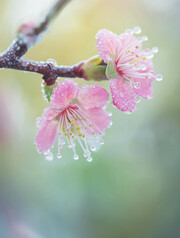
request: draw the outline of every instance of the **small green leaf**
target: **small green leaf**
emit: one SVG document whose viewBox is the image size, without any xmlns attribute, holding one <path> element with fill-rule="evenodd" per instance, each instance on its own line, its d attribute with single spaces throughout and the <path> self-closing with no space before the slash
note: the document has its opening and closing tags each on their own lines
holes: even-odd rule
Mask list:
<svg viewBox="0 0 180 238">
<path fill-rule="evenodd" d="M 42 82 L 42 91 L 44 99 L 48 102 L 50 102 L 50 98 L 53 92 L 53 89 L 58 85 L 56 84 L 50 86 L 44 85 Z"/>
<path fill-rule="evenodd" d="M 108 62 L 106 70 L 106 75 L 108 79 L 113 79 L 119 77 L 119 76 L 114 65 L 114 62 L 110 61 L 111 62 Z"/>
</svg>

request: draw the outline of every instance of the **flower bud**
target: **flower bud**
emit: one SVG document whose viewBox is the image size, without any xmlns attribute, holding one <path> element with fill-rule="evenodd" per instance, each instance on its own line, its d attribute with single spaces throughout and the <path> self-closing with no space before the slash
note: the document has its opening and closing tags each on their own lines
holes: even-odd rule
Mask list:
<svg viewBox="0 0 180 238">
<path fill-rule="evenodd" d="M 106 65 L 103 62 L 101 58 L 97 55 L 85 61 L 84 64 L 83 63 L 81 67 L 83 71 L 84 69 L 85 79 L 88 80 L 88 81 L 91 80 L 99 81 L 107 79 L 105 73 L 106 69 Z"/>
</svg>

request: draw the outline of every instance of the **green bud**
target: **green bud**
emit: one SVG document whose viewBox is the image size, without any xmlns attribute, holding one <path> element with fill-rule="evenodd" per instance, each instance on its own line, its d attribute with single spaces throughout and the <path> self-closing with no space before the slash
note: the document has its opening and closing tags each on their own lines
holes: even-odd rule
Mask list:
<svg viewBox="0 0 180 238">
<path fill-rule="evenodd" d="M 107 79 L 105 73 L 106 69 L 106 65 L 102 65 L 101 62 L 102 64 L 102 60 L 99 56 L 95 56 L 91 58 L 84 62 L 84 64 L 82 66 L 83 71 L 84 69 L 86 80 L 91 80 L 100 81 L 106 79 Z"/>
</svg>

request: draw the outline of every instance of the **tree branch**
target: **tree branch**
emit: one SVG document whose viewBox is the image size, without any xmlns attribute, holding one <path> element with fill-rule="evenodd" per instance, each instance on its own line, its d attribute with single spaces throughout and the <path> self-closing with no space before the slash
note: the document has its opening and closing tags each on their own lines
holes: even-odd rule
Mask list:
<svg viewBox="0 0 180 238">
<path fill-rule="evenodd" d="M 51 85 L 55 83 L 56 79 L 59 77 L 69 77 L 73 78 L 78 77 L 84 78 L 85 76 L 83 71 L 81 67 L 83 64 L 83 62 L 73 66 L 58 66 L 51 62 L 40 62 L 24 59 L 20 59 L 25 55 L 32 45 L 36 44 L 40 35 L 45 31 L 52 20 L 64 7 L 71 0 L 58 0 L 55 4 L 50 10 L 47 14 L 43 21 L 38 25 L 36 25 L 32 22 L 23 25 L 19 27 L 19 32 L 15 39 L 5 52 L 0 55 L 0 68 L 6 68 L 37 73 L 42 74 L 43 78 L 47 85 Z"/>
</svg>

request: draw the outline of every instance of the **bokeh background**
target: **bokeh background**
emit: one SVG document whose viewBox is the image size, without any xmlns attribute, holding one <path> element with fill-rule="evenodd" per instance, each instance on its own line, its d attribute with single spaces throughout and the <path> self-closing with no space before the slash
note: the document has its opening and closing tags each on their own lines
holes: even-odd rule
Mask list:
<svg viewBox="0 0 180 238">
<path fill-rule="evenodd" d="M 137 111 L 130 115 L 125 114 L 114 108 L 109 103 L 108 110 L 112 112 L 113 127 L 108 129 L 104 138 L 105 144 L 98 152 L 93 154 L 93 162 L 88 164 L 82 155 L 78 162 L 73 160 L 71 150 L 63 149 L 63 158 L 59 160 L 55 158 L 52 162 L 46 161 L 43 156 L 37 153 L 34 141 L 37 131 L 35 124 L 36 118 L 40 116 L 47 104 L 43 99 L 41 91 L 41 76 L 39 75 L 8 70 L 0 70 L 0 237 L 5 238 L 116 238 L 180 238 L 180 191 L 179 187 L 180 173 L 180 92 L 179 63 L 180 37 L 179 30 L 180 14 L 180 1 L 174 0 L 73 0 L 59 16 L 55 19 L 43 41 L 29 51 L 26 58 L 45 61 L 50 58 L 56 59 L 57 63 L 70 65 L 97 54 L 95 35 L 99 29 L 106 28 L 119 34 L 128 28 L 140 25 L 143 30 L 143 34 L 149 36 L 149 41 L 143 45 L 149 47 L 158 46 L 159 52 L 154 59 L 157 73 L 163 74 L 163 82 L 153 82 L 154 96 L 153 100 L 142 100 L 137 106 Z M 0 52 L 4 51 L 13 39 L 19 25 L 23 22 L 32 19 L 38 19 L 55 0 L 0 0 Z M 109 91 L 109 82 L 99 83 Z M 81 85 L 85 83 L 82 79 L 75 79 Z"/>
</svg>

